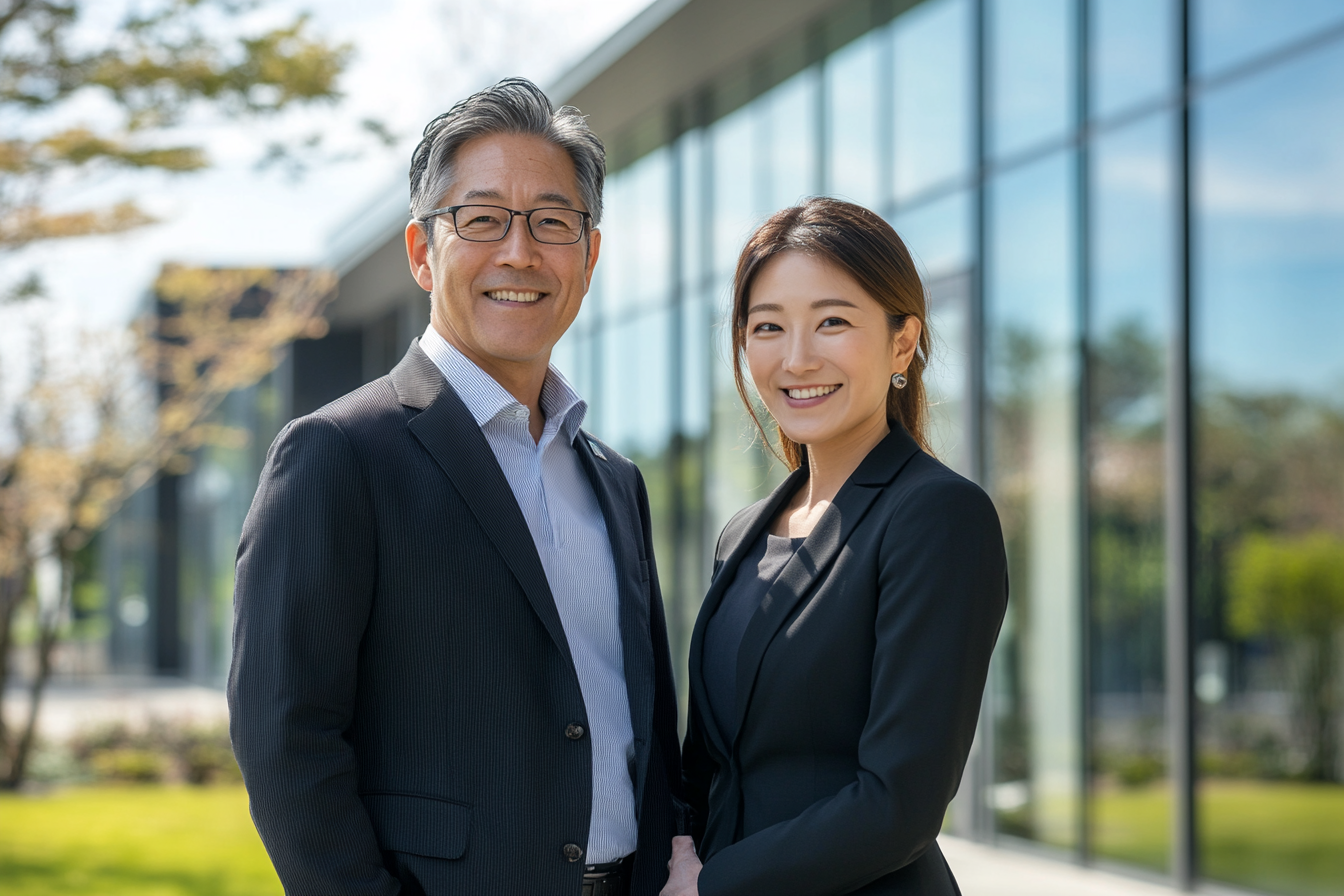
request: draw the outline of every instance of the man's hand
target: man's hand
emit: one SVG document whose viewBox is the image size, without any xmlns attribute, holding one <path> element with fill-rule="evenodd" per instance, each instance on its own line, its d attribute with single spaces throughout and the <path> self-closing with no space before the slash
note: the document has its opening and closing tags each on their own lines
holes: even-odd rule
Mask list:
<svg viewBox="0 0 1344 896">
<path fill-rule="evenodd" d="M 688 836 L 677 836 L 672 839 L 672 856 L 668 864 L 670 875 L 668 882 L 660 892 L 660 896 L 698 896 L 698 878 L 702 865 L 696 854 L 693 839 Z"/>
</svg>

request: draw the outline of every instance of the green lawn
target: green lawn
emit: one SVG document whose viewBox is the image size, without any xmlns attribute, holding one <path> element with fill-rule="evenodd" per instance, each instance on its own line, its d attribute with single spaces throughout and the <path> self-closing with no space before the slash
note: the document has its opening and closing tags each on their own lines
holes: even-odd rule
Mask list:
<svg viewBox="0 0 1344 896">
<path fill-rule="evenodd" d="M 1212 780 L 1200 783 L 1198 801 L 1199 823 L 1202 834 L 1202 873 L 1206 878 L 1287 896 L 1338 896 L 1344 892 L 1344 786 L 1263 781 Z M 1097 852 L 1105 857 L 1161 870 L 1168 866 L 1170 795 L 1163 786 L 1134 790 L 1106 789 L 1096 795 L 1095 831 Z"/>
<path fill-rule="evenodd" d="M 239 896 L 283 893 L 248 814 L 247 797 L 241 785 L 205 787 L 137 786 L 74 787 L 39 796 L 0 794 L 0 890 L 8 896 Z"/>
</svg>

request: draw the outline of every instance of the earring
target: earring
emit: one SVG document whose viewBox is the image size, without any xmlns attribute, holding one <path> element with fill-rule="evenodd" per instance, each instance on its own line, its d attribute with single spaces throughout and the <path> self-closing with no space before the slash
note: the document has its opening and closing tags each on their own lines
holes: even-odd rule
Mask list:
<svg viewBox="0 0 1344 896">
<path fill-rule="evenodd" d="M 891 386 L 899 390 L 905 388 L 908 383 L 906 376 L 902 373 L 894 373 L 891 379 Z"/>
</svg>

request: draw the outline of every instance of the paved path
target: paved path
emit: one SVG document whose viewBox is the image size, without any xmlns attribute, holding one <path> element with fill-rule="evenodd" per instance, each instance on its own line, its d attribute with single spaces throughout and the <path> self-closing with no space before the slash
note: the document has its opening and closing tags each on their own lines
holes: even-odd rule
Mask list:
<svg viewBox="0 0 1344 896">
<path fill-rule="evenodd" d="M 954 837 L 940 836 L 939 843 L 957 879 L 964 896 L 1175 896 L 1179 891 L 1171 888 L 1011 850 L 996 848 Z"/>
<path fill-rule="evenodd" d="M 43 695 L 38 729 L 44 737 L 60 742 L 72 735 L 109 722 L 119 721 L 141 728 L 153 719 L 177 723 L 212 724 L 227 721 L 227 707 L 224 692 L 175 679 L 158 677 L 122 677 L 108 676 L 89 683 L 70 684 L 58 682 L 50 684 Z M 7 724 L 17 726 L 27 717 L 27 690 L 15 687 L 6 693 L 3 707 Z"/>
</svg>

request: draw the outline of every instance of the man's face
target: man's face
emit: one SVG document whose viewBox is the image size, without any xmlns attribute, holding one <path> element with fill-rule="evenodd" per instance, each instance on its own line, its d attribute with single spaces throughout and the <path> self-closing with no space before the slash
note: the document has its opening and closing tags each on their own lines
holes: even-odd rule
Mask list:
<svg viewBox="0 0 1344 896">
<path fill-rule="evenodd" d="M 572 245 L 543 244 L 532 238 L 524 218 L 516 216 L 502 241 L 472 242 L 458 237 L 447 214 L 429 219 L 434 231 L 432 247 L 427 249 L 419 225 L 413 222 L 405 231 L 411 270 L 421 287 L 432 293 L 432 323 L 441 335 L 489 374 L 502 381 L 547 365 L 552 347 L 572 323 L 586 294 L 598 254 L 601 235 L 596 232 Z M 439 207 L 481 204 L 524 210 L 540 207 L 567 207 L 589 212 L 580 201 L 574 165 L 566 151 L 534 135 L 494 134 L 475 138 L 462 146 L 455 157 L 453 185 L 440 200 Z"/>
</svg>

